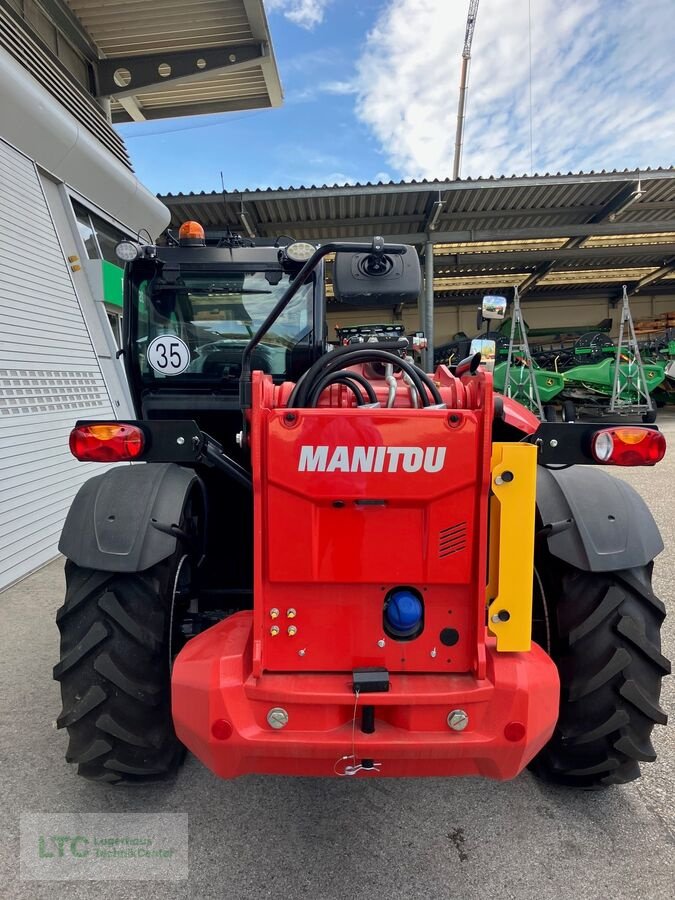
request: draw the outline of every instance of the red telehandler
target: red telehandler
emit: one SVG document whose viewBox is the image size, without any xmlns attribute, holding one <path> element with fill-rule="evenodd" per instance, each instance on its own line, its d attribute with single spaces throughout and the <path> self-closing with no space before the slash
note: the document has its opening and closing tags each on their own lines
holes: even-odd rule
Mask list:
<svg viewBox="0 0 675 900">
<path fill-rule="evenodd" d="M 69 731 L 67 758 L 84 778 L 111 783 L 147 782 L 172 776 L 188 748 L 216 774 L 228 778 L 250 773 L 361 777 L 475 775 L 508 780 L 528 766 L 541 778 L 589 789 L 637 778 L 640 762 L 654 760 L 651 729 L 667 720 L 659 704 L 660 682 L 670 669 L 658 643 L 664 608 L 651 589 L 652 560 L 663 548 L 657 528 L 640 495 L 600 467 L 656 464 L 666 449 L 656 426 L 541 422 L 511 399 L 497 396 L 478 355 L 426 374 L 409 358 L 405 339 L 326 350 L 324 258 L 334 253 L 333 282 L 338 301 L 372 308 L 416 300 L 420 286 L 419 258 L 411 247 L 382 242 L 247 246 L 235 239 L 207 247 L 199 224 L 186 223 L 175 246 L 119 245 L 126 262 L 123 358 L 138 417 L 132 421 L 80 421 L 69 443 L 78 460 L 143 464 L 111 466 L 85 483 L 72 504 L 59 545 L 66 561 L 67 595 L 58 615 L 62 653 L 54 673 L 62 688 L 63 709 L 57 723 Z"/>
</svg>

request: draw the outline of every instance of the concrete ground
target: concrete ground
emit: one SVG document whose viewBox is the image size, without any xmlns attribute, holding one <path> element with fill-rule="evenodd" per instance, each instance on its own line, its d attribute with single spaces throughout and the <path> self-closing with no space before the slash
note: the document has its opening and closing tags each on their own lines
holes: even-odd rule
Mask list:
<svg viewBox="0 0 675 900">
<path fill-rule="evenodd" d="M 599 793 L 577 793 L 542 785 L 526 772 L 513 782 L 500 784 L 479 780 L 296 779 L 252 777 L 231 782 L 219 781 L 191 757 L 175 783 L 138 789 L 102 787 L 77 778 L 63 758 L 67 737 L 53 726 L 60 707 L 57 685 L 50 678 L 59 643 L 53 619 L 63 593 L 62 563 L 57 561 L 1 596 L 0 667 L 0 836 L 0 895 L 15 898 L 171 898 L 175 897 L 284 898 L 309 897 L 313 900 L 453 897 L 462 900 L 549 898 L 670 900 L 675 891 L 675 728 L 656 730 L 657 763 L 644 765 L 642 780 Z M 31 882 L 18 879 L 19 817 L 22 812 L 184 812 L 189 814 L 190 872 L 189 882 Z M 675 449 L 658 468 L 618 472 L 647 498 L 667 543 L 655 569 L 655 590 L 672 609 L 675 574 Z M 675 659 L 675 614 L 665 622 L 664 654 Z M 666 678 L 662 704 L 673 711 L 674 680 Z M 675 416 L 660 422 L 671 442 L 675 441 Z"/>
</svg>

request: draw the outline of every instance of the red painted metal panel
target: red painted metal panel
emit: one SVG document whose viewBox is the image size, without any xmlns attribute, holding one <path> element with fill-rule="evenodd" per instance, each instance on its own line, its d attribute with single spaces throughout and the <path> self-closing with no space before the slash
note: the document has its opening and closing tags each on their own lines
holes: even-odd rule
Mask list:
<svg viewBox="0 0 675 900">
<path fill-rule="evenodd" d="M 356 702 L 349 673 L 268 673 L 257 679 L 252 674 L 252 613 L 242 611 L 191 640 L 176 659 L 172 679 L 173 713 L 177 735 L 195 755 L 219 776 L 229 778 L 251 773 L 325 776 L 345 773 L 345 756 L 375 760 L 381 776 L 425 776 L 478 775 L 501 780 L 515 777 L 550 738 L 558 713 L 559 681 L 555 663 L 535 644 L 529 653 L 496 654 L 493 640 L 488 641 L 486 679 L 476 679 L 472 674 L 392 674 L 389 693 L 361 695 Z M 272 707 L 282 707 L 288 714 L 288 725 L 279 731 L 269 727 L 266 714 Z M 371 735 L 360 731 L 361 706 L 374 704 L 376 728 Z M 462 708 L 469 717 L 465 731 L 452 731 L 446 722 L 449 711 Z M 212 729 L 217 722 L 216 734 L 229 735 L 224 740 L 214 736 Z M 521 737 L 510 741 L 506 735 L 515 731 Z"/>
<path fill-rule="evenodd" d="M 384 666 L 390 671 L 466 672 L 476 667 L 484 632 L 478 612 L 486 607 L 483 550 L 487 539 L 484 507 L 487 495 L 489 426 L 486 382 L 475 376 L 477 409 L 354 408 L 272 409 L 269 379 L 257 375 L 251 433 L 256 437 L 252 449 L 256 499 L 255 642 L 260 656 L 256 674 L 265 671 L 347 671 L 360 666 Z M 424 603 L 424 630 L 409 641 L 394 640 L 384 631 L 383 606 L 390 589 L 406 585 L 419 591 Z M 441 642 L 441 632 L 449 628 L 456 630 L 459 640 L 450 647 Z"/>
</svg>

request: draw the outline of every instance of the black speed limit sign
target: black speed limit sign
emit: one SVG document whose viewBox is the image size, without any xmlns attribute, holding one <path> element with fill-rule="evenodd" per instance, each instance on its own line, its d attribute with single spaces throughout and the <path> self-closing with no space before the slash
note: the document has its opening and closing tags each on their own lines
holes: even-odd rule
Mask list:
<svg viewBox="0 0 675 900">
<path fill-rule="evenodd" d="M 154 338 L 147 348 L 147 359 L 152 369 L 161 374 L 173 376 L 183 373 L 187 368 L 190 362 L 190 352 L 188 346 L 181 338 L 170 334 L 165 334 Z"/>
</svg>

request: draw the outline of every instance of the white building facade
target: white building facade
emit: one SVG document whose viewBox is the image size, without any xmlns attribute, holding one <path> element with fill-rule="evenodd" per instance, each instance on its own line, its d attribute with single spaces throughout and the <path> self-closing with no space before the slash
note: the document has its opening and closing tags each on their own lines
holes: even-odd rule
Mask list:
<svg viewBox="0 0 675 900">
<path fill-rule="evenodd" d="M 68 436 L 76 419 L 130 417 L 132 413 L 122 362 L 117 356 L 121 336 L 122 272 L 114 253 L 116 241 L 145 229 L 154 239 L 169 225 L 169 210 L 135 177 L 124 145 L 111 122 L 156 117 L 278 104 L 281 95 L 261 0 L 225 0 L 209 13 L 208 26 L 228 48 L 225 66 L 212 65 L 213 46 L 201 51 L 197 38 L 190 42 L 190 28 L 201 36 L 204 24 L 186 10 L 173 35 L 162 23 L 162 4 L 148 0 L 141 12 L 149 17 L 147 23 L 135 16 L 141 37 L 127 37 L 138 60 L 144 45 L 164 51 L 171 62 L 193 46 L 197 74 L 179 89 L 172 79 L 137 96 L 105 94 L 103 62 L 110 62 L 101 48 L 103 41 L 119 41 L 100 4 L 85 0 L 0 0 L 0 591 L 54 557 L 64 517 L 79 486 L 94 473 L 91 465 L 77 462 L 69 453 Z M 237 53 L 259 93 L 236 99 Z M 227 31 L 235 5 L 243 18 L 237 27 L 247 40 L 243 49 L 230 43 Z M 201 88 L 204 75 L 212 77 L 207 91 Z M 100 42 L 84 22 L 100 29 Z M 159 38 L 153 40 L 151 22 L 157 25 Z M 214 77 L 223 82 L 220 91 L 213 89 Z M 136 78 L 133 60 L 127 64 Z M 180 107 L 184 96 L 191 105 Z"/>
</svg>

